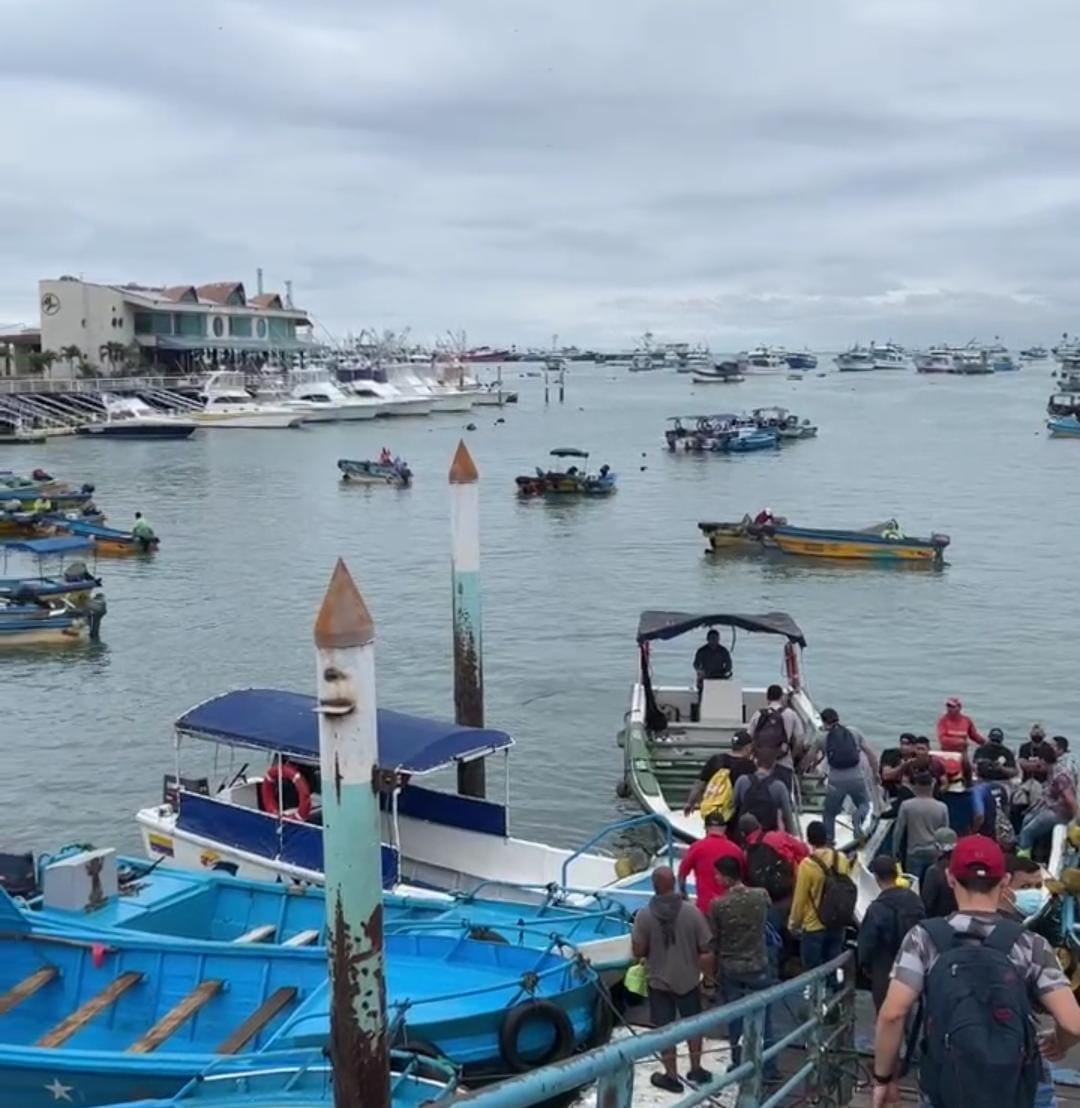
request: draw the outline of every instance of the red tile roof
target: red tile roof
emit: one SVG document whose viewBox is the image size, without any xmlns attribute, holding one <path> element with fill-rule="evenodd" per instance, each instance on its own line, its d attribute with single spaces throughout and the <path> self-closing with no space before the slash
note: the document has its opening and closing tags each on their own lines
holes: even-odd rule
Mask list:
<svg viewBox="0 0 1080 1108">
<path fill-rule="evenodd" d="M 221 305 L 226 305 L 230 297 L 238 292 L 242 304 L 246 300 L 242 282 L 231 282 L 227 281 L 202 285 L 197 288 L 198 297 L 202 300 Z"/>
<path fill-rule="evenodd" d="M 250 306 L 264 308 L 283 309 L 284 305 L 280 294 L 273 292 L 268 293 L 261 293 L 249 299 L 248 304 Z"/>
</svg>

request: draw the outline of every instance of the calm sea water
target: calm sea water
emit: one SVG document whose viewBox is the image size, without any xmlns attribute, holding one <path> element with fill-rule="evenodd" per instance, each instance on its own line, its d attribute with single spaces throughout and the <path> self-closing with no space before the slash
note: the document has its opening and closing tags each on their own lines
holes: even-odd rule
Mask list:
<svg viewBox="0 0 1080 1108">
<path fill-rule="evenodd" d="M 990 378 L 936 378 L 906 373 L 753 379 L 740 386 L 698 387 L 671 371 L 638 376 L 577 365 L 569 373 L 567 403 L 544 408 L 540 381 L 522 378 L 517 407 L 293 432 L 209 432 L 176 444 L 56 440 L 41 448 L 7 448 L 0 463 L 23 472 L 42 464 L 60 479 L 93 481 L 112 524 L 127 526 L 136 508 L 147 514 L 164 541 L 154 562 L 99 561 L 110 606 L 99 648 L 0 655 L 0 705 L 5 743 L 0 844 L 42 848 L 76 838 L 135 847 L 132 812 L 160 795 L 161 777 L 174 763 L 170 722 L 186 707 L 233 686 L 266 685 L 309 691 L 313 686 L 312 622 L 337 555 L 345 556 L 377 620 L 379 699 L 384 706 L 447 717 L 452 714 L 447 471 L 457 439 L 464 434 L 481 472 L 485 660 L 488 721 L 513 733 L 512 823 L 516 831 L 567 845 L 616 815 L 620 754 L 615 744 L 635 670 L 634 630 L 640 609 L 787 610 L 808 636 L 805 676 L 819 706 L 831 704 L 880 744 L 904 729 L 930 730 L 946 694 L 958 693 L 981 726 L 1001 725 L 1013 741 L 1035 718 L 1067 734 L 1074 733 L 1080 443 L 1047 439 L 1040 420 L 1052 384 L 1048 365 Z M 766 505 L 805 525 L 862 526 L 895 515 L 910 534 L 946 531 L 953 539 L 947 570 L 937 573 L 801 562 L 706 558 L 697 520 L 735 518 Z M 736 458 L 671 456 L 661 447 L 664 421 L 669 414 L 781 403 L 820 424 L 820 437 L 771 454 Z M 555 504 L 516 501 L 512 477 L 545 462 L 549 448 L 584 447 L 619 472 L 620 491 L 608 501 Z M 384 443 L 409 459 L 417 479 L 409 491 L 340 487 L 335 460 L 374 455 Z M 779 647 L 742 636 L 735 651 L 740 674 L 759 683 L 779 673 Z M 696 636 L 657 652 L 660 671 L 687 680 Z M 12 557 L 8 576 L 26 564 Z"/>
</svg>

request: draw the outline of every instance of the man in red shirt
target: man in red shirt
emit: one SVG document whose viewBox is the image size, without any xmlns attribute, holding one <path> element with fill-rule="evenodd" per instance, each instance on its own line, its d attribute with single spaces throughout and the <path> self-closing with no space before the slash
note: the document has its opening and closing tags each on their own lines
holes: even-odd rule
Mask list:
<svg viewBox="0 0 1080 1108">
<path fill-rule="evenodd" d="M 962 712 L 962 703 L 958 697 L 948 697 L 945 703 L 947 709 L 939 718 L 937 724 L 937 736 L 939 748 L 944 751 L 966 755 L 969 741 L 977 745 L 983 745 L 987 740 L 978 730 L 972 719 Z"/>
<path fill-rule="evenodd" d="M 724 818 L 719 811 L 713 811 L 705 819 L 706 837 L 692 844 L 681 861 L 678 870 L 679 885 L 683 895 L 687 895 L 687 877 L 692 872 L 695 880 L 697 908 L 706 915 L 713 900 L 724 895 L 726 888 L 718 881 L 715 864 L 718 859 L 725 856 L 734 857 L 739 861 L 744 877 L 746 872 L 745 852 L 726 835 Z"/>
</svg>

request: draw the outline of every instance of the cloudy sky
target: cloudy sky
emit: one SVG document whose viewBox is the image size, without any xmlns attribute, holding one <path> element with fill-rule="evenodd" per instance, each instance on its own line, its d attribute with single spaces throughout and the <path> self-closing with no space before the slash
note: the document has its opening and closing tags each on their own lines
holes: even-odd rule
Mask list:
<svg viewBox="0 0 1080 1108">
<path fill-rule="evenodd" d="M 730 350 L 761 340 L 831 347 L 876 337 L 915 343 L 1000 335 L 1015 347 L 1080 327 L 1080 67 L 1080 6 L 1073 0 L 577 0 L 1 0 L 0 322 L 37 320 L 36 279 L 71 272 L 91 280 L 172 283 L 241 278 L 252 288 L 260 264 L 272 288 L 291 277 L 297 298 L 334 337 L 365 326 L 410 327 L 421 339 L 464 327 L 473 342 L 570 342 L 620 345 L 646 330 Z"/>
</svg>

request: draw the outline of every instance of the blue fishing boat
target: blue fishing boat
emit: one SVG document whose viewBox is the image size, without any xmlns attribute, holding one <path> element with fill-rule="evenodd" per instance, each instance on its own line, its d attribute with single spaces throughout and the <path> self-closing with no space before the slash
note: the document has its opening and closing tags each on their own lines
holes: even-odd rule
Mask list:
<svg viewBox="0 0 1080 1108">
<path fill-rule="evenodd" d="M 175 722 L 180 761 L 186 743 L 192 740 L 223 746 L 221 777 L 166 778 L 162 802 L 140 809 L 136 815 L 147 856 L 190 869 L 219 869 L 245 878 L 318 884 L 322 882 L 322 838 L 318 724 L 314 697 L 289 691 L 257 688 L 233 690 L 194 706 Z M 522 887 L 556 887 L 647 899 L 649 856 L 633 849 L 620 858 L 585 849 L 571 850 L 511 836 L 507 803 L 444 792 L 428 785 L 428 775 L 463 762 L 486 758 L 503 755 L 501 792 L 508 788 L 511 736 L 499 730 L 467 727 L 380 708 L 378 722 L 384 887 L 393 891 L 400 882 L 455 892 L 486 888 L 485 896 L 506 896 L 500 889 L 511 886 L 510 899 L 522 899 Z M 542 903 L 544 892 L 523 898 Z"/>
<path fill-rule="evenodd" d="M 712 450 L 726 453 L 745 453 L 777 449 L 780 445 L 780 439 L 777 431 L 760 428 L 740 427 L 714 440 Z"/>
<path fill-rule="evenodd" d="M 42 510 L 81 508 L 91 503 L 94 490 L 94 485 L 84 484 L 78 489 L 52 482 L 26 484 L 0 484 L 0 504 L 6 505 L 17 500 L 23 508 L 47 503 L 49 507 Z"/>
<path fill-rule="evenodd" d="M 169 1097 L 223 1055 L 325 1047 L 329 1031 L 329 991 L 324 950 L 239 943 L 170 942 L 112 934 L 105 938 L 53 930 L 31 923 L 4 893 L 0 909 L 0 1108 L 30 1108 L 55 1103 L 62 1088 L 73 1104 L 100 1105 L 142 1097 Z M 392 1042 L 419 1042 L 475 1073 L 514 1070 L 560 1058 L 611 1030 L 605 1001 L 593 971 L 556 953 L 444 936 L 406 934 L 385 937 L 388 1015 Z"/>
<path fill-rule="evenodd" d="M 324 890 L 319 886 L 249 881 L 213 871 L 187 871 L 80 846 L 41 856 L 36 867 L 32 855 L 0 855 L 6 887 L 18 890 L 21 909 L 40 925 L 78 931 L 143 935 L 182 941 L 247 942 L 294 947 L 323 945 L 326 939 Z M 384 894 L 384 928 L 387 935 L 409 932 L 475 938 L 545 951 L 556 934 L 568 951 L 585 955 L 596 970 L 623 969 L 630 961 L 631 912 L 603 895 L 566 894 L 556 888 L 521 890 L 515 900 L 512 887 L 500 888 L 500 898 L 422 890 Z M 543 892 L 541 903 L 526 899 Z"/>
<path fill-rule="evenodd" d="M 1080 437 L 1080 420 L 1075 416 L 1063 416 L 1047 420 L 1047 428 L 1051 436 L 1058 437 Z"/>
<path fill-rule="evenodd" d="M 89 539 L 93 544 L 95 554 L 110 556 L 126 556 L 156 553 L 161 542 L 156 535 L 141 535 L 84 521 L 53 517 L 48 517 L 49 522 L 59 531 Z"/>
<path fill-rule="evenodd" d="M 277 1052 L 215 1064 L 190 1082 L 174 1097 L 164 1100 L 143 1100 L 112 1106 L 116 1108 L 179 1108 L 195 1104 L 203 1108 L 322 1108 L 333 1103 L 333 1079 L 332 1068 L 323 1051 Z M 393 1108 L 411 1108 L 452 1096 L 458 1084 L 458 1071 L 450 1064 L 435 1058 L 393 1051 L 390 1058 L 390 1103 Z"/>
<path fill-rule="evenodd" d="M 786 356 L 786 362 L 791 369 L 798 370 L 804 370 L 815 369 L 818 364 L 817 356 L 808 350 L 798 352 L 789 352 Z"/>
</svg>

